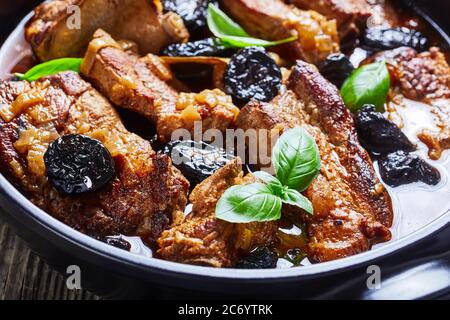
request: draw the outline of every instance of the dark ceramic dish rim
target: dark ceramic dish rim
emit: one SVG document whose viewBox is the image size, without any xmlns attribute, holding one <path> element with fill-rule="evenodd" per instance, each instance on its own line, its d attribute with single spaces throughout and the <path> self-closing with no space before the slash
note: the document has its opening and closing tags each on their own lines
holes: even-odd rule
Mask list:
<svg viewBox="0 0 450 320">
<path fill-rule="evenodd" d="M 381 247 L 353 256 L 329 262 L 306 266 L 286 269 L 253 270 L 231 269 L 220 269 L 209 267 L 195 266 L 140 256 L 114 247 L 83 234 L 57 220 L 33 204 L 12 185 L 4 176 L 0 174 L 0 209 L 20 215 L 15 219 L 26 218 L 27 222 L 47 231 L 39 235 L 46 239 L 60 239 L 55 245 L 61 248 L 71 247 L 80 249 L 70 253 L 76 255 L 80 258 L 86 258 L 86 252 L 105 259 L 113 264 L 118 263 L 127 268 L 137 268 L 149 273 L 159 273 L 184 276 L 194 276 L 208 278 L 264 282 L 273 279 L 284 280 L 314 277 L 318 275 L 332 275 L 344 269 L 355 268 L 380 258 L 388 256 L 424 240 L 436 232 L 450 225 L 450 210 L 444 213 L 438 218 L 419 230 L 403 238 L 395 240 Z M 22 32 L 25 23 L 31 14 L 29 14 L 19 25 L 5 42 L 2 48 L 12 45 L 11 39 L 15 33 Z M 419 11 L 425 18 L 442 36 L 450 45 L 450 37 L 430 18 Z M 129 273 L 130 269 L 125 269 L 123 273 Z M 20 218 L 21 214 L 29 216 Z"/>
</svg>

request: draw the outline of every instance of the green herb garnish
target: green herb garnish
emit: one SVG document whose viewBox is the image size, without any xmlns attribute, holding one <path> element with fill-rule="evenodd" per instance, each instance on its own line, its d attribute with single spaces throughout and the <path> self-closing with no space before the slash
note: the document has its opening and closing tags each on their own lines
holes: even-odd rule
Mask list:
<svg viewBox="0 0 450 320">
<path fill-rule="evenodd" d="M 256 46 L 267 47 L 279 45 L 297 40 L 296 36 L 277 41 L 269 41 L 251 37 L 240 25 L 235 22 L 216 6 L 209 3 L 207 19 L 208 26 L 210 30 L 221 42 L 225 46 L 229 47 L 244 48 L 250 46 Z"/>
<path fill-rule="evenodd" d="M 216 218 L 234 223 L 244 223 L 280 220 L 282 203 L 296 206 L 304 210 L 309 214 L 313 214 L 313 208 L 311 202 L 299 192 L 305 190 L 319 174 L 321 163 L 319 150 L 313 138 L 303 128 L 297 127 L 285 132 L 276 143 L 272 155 L 272 160 L 276 173 L 276 177 L 261 171 L 252 174 L 262 182 L 245 185 L 234 186 L 226 190 L 218 202 L 216 208 Z"/>
<path fill-rule="evenodd" d="M 384 109 L 384 105 L 386 102 L 390 86 L 390 76 L 385 61 L 383 61 L 363 66 L 354 71 L 344 83 L 341 89 L 341 95 L 346 105 L 351 111 L 355 112 L 362 108 L 366 104 L 371 104 L 375 105 L 378 111 L 382 112 Z"/>
<path fill-rule="evenodd" d="M 216 214 L 217 218 L 234 223 L 247 223 L 255 221 L 271 221 L 281 219 L 281 212 L 282 202 L 280 198 L 272 193 L 271 189 L 266 185 L 262 183 L 252 183 L 254 184 L 234 186 L 228 189 L 223 195 L 219 201 L 216 208 Z"/>
<path fill-rule="evenodd" d="M 59 59 L 51 60 L 35 66 L 29 70 L 24 74 L 16 73 L 16 76 L 23 80 L 29 81 L 29 82 L 37 80 L 43 77 L 53 75 L 65 71 L 73 71 L 79 73 L 82 60 L 81 58 L 63 58 Z"/>
<path fill-rule="evenodd" d="M 295 128 L 284 133 L 277 142 L 273 150 L 273 162 L 277 177 L 283 185 L 285 185 L 292 189 L 300 191 L 304 191 L 318 175 L 321 164 L 319 151 L 314 139 L 301 128 Z"/>
</svg>

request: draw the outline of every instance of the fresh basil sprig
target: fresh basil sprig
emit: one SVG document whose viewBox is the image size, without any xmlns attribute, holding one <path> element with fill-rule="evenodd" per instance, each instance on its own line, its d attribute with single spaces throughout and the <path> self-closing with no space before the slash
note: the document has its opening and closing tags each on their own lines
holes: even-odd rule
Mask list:
<svg viewBox="0 0 450 320">
<path fill-rule="evenodd" d="M 218 202 L 216 209 L 216 218 L 234 223 L 242 223 L 272 221 L 281 219 L 281 209 L 283 203 L 299 207 L 309 214 L 313 214 L 313 207 L 310 201 L 299 192 L 305 190 L 319 174 L 321 163 L 319 150 L 313 138 L 303 128 L 297 127 L 285 132 L 276 143 L 272 155 L 272 160 L 276 173 L 275 177 L 266 172 L 259 171 L 252 174 L 261 181 L 254 184 L 234 186 L 226 190 Z"/>
<path fill-rule="evenodd" d="M 82 62 L 82 58 L 63 58 L 59 59 L 51 60 L 35 66 L 29 70 L 24 74 L 16 73 L 15 75 L 21 80 L 25 80 L 31 82 L 39 79 L 43 77 L 53 75 L 65 71 L 73 71 L 79 73 L 80 71 L 80 66 Z"/>
<path fill-rule="evenodd" d="M 299 192 L 295 189 L 291 189 L 287 186 L 283 185 L 279 179 L 275 177 L 264 171 L 253 172 L 254 176 L 265 183 L 270 190 L 271 190 L 273 194 L 280 197 L 283 203 L 289 204 L 304 209 L 307 213 L 312 214 L 313 212 L 313 208 L 311 202 Z M 319 165 L 318 171 L 320 169 L 320 158 L 318 159 Z"/>
<path fill-rule="evenodd" d="M 301 193 L 296 190 L 291 189 L 287 188 L 284 193 L 282 199 L 283 203 L 285 203 L 291 205 L 296 206 L 310 214 L 313 214 L 313 208 L 312 204 L 309 200 L 308 198 L 304 197 Z"/>
<path fill-rule="evenodd" d="M 251 37 L 240 25 L 235 22 L 216 6 L 210 3 L 208 8 L 207 23 L 211 32 L 221 41 L 224 46 L 230 47 L 243 48 L 251 46 L 256 46 L 267 47 L 279 45 L 297 40 L 297 36 L 289 37 L 289 38 L 277 41 L 269 41 Z"/>
<path fill-rule="evenodd" d="M 383 112 L 390 86 L 390 76 L 385 61 L 381 61 L 363 66 L 354 71 L 344 83 L 341 89 L 341 95 L 346 105 L 351 111 L 355 112 L 362 108 L 366 104 L 371 104 L 375 105 L 378 111 Z"/>
<path fill-rule="evenodd" d="M 281 219 L 281 213 L 282 201 L 279 196 L 274 195 L 267 185 L 260 183 L 255 183 L 247 185 L 242 185 L 234 186 L 226 190 L 226 191 L 219 201 L 216 208 L 216 215 L 219 219 L 234 223 L 247 223 L 255 221 L 271 221 Z"/>
<path fill-rule="evenodd" d="M 285 185 L 292 189 L 300 191 L 304 191 L 318 175 L 321 164 L 319 151 L 314 139 L 301 128 L 295 128 L 283 134 L 277 142 L 273 150 L 273 162 L 277 177 L 283 185 Z"/>
</svg>

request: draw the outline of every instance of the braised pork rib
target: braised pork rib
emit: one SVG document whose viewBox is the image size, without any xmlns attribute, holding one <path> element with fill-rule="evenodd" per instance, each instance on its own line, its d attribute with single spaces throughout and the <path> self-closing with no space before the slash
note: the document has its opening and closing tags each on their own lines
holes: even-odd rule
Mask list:
<svg viewBox="0 0 450 320">
<path fill-rule="evenodd" d="M 450 147 L 450 68 L 447 62 L 444 54 L 439 48 L 433 47 L 428 51 L 420 53 L 413 49 L 408 47 L 402 47 L 389 51 L 382 52 L 369 59 L 369 61 L 387 60 L 389 67 L 393 85 L 391 90 L 392 94 L 400 105 L 403 105 L 398 96 L 399 95 L 412 100 L 422 102 L 428 105 L 428 109 L 432 115 L 432 121 L 435 127 L 433 130 L 426 129 L 419 132 L 418 136 L 421 141 L 426 144 L 429 150 L 429 158 L 436 160 L 441 158 L 443 152 Z M 398 115 L 395 109 L 389 110 L 394 118 Z"/>
<path fill-rule="evenodd" d="M 306 10 L 314 10 L 330 19 L 337 19 L 338 28 L 341 39 L 358 36 L 365 29 L 367 20 L 371 15 L 371 7 L 366 0 L 319 0 L 315 1 L 303 0 L 289 0 L 289 2 L 301 9 Z"/>
<path fill-rule="evenodd" d="M 169 157 L 155 154 L 149 142 L 127 131 L 110 103 L 74 72 L 66 72 L 31 83 L 20 81 L 0 81 L 0 170 L 26 194 L 31 201 L 58 219 L 80 231 L 95 236 L 106 236 L 120 233 L 128 235 L 139 235 L 149 241 L 154 241 L 165 228 L 182 219 L 190 184 L 172 164 Z M 52 187 L 45 174 L 44 154 L 49 144 L 60 136 L 69 134 L 81 134 L 100 140 L 110 152 L 115 162 L 116 176 L 111 183 L 99 191 L 74 197 L 61 194 Z"/>
<path fill-rule="evenodd" d="M 190 201 L 193 205 L 193 211 L 182 224 L 163 232 L 158 242 L 160 248 L 157 253 L 162 259 L 185 263 L 217 267 L 229 267 L 234 265 L 240 257 L 244 256 L 257 247 L 271 245 L 275 240 L 275 236 L 278 229 L 278 222 L 258 222 L 243 224 L 235 224 L 215 219 L 215 209 L 218 201 L 226 189 L 234 185 L 247 184 L 255 182 L 255 178 L 250 175 L 244 177 L 240 160 L 234 160 L 197 186 L 190 195 Z"/>
<path fill-rule="evenodd" d="M 282 46 L 279 53 L 286 58 L 292 60 L 301 59 L 313 63 L 318 63 L 326 58 L 330 54 L 339 51 L 339 42 L 336 24 L 336 20 L 329 20 L 320 14 L 314 11 L 303 11 L 286 4 L 281 0 L 221 0 L 221 3 L 228 14 L 248 32 L 252 35 L 263 39 L 276 40 L 281 40 L 297 34 L 299 40 Z"/>
<path fill-rule="evenodd" d="M 304 218 L 308 226 L 308 256 L 312 261 L 319 262 L 332 260 L 356 254 L 370 249 L 373 244 L 388 241 L 391 237 L 389 229 L 392 223 L 393 214 L 390 197 L 377 177 L 368 154 L 359 144 L 351 115 L 345 106 L 336 88 L 321 76 L 315 67 L 298 60 L 287 83 L 287 90 L 269 103 L 252 102 L 242 109 L 237 121 L 238 127 L 245 129 L 261 129 L 281 131 L 296 126 L 303 126 L 315 139 L 321 153 L 322 167 L 319 176 L 306 191 L 305 195 L 313 202 L 314 216 Z"/>
<path fill-rule="evenodd" d="M 231 98 L 219 90 L 206 90 L 198 94 L 190 93 L 179 93 L 177 86 L 181 87 L 170 70 L 159 57 L 151 54 L 141 57 L 131 52 L 127 52 L 103 30 L 97 30 L 88 48 L 81 71 L 97 88 L 117 106 L 135 111 L 145 116 L 155 123 L 159 137 L 161 141 L 170 141 L 172 133 L 177 129 L 183 128 L 193 132 L 195 121 L 202 121 L 203 130 L 216 129 L 223 131 L 233 125 L 239 109 L 233 105 Z"/>
<path fill-rule="evenodd" d="M 163 48 L 171 43 L 184 41 L 188 39 L 189 33 L 185 27 L 181 17 L 172 12 L 166 13 L 152 1 L 144 0 L 56 0 L 43 3 L 36 8 L 33 16 L 26 26 L 25 35 L 38 58 L 43 61 L 59 58 L 70 57 L 78 57 L 82 56 L 94 32 L 99 28 L 103 28 L 119 39 L 127 39 L 137 43 L 142 53 L 158 53 Z"/>
</svg>

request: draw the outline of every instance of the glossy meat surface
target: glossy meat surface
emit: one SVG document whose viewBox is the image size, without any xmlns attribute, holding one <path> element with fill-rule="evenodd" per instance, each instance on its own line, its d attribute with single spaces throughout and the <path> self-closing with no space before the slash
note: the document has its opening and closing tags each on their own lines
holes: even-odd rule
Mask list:
<svg viewBox="0 0 450 320">
<path fill-rule="evenodd" d="M 320 175 L 304 193 L 313 202 L 314 216 L 303 218 L 307 224 L 308 242 L 308 257 L 315 262 L 328 261 L 356 254 L 370 249 L 373 244 L 388 241 L 391 237 L 389 229 L 392 223 L 393 214 L 390 197 L 377 177 L 368 154 L 359 144 L 351 115 L 345 106 L 336 88 L 319 74 L 315 67 L 299 60 L 288 79 L 287 90 L 269 103 L 249 103 L 241 112 L 237 121 L 238 127 L 245 129 L 264 129 L 281 132 L 288 128 L 302 125 L 315 139 L 320 151 L 322 163 Z"/>
<path fill-rule="evenodd" d="M 320 14 L 314 11 L 303 11 L 286 4 L 281 0 L 221 0 L 220 3 L 231 17 L 243 27 L 246 31 L 252 35 L 263 39 L 274 40 L 279 40 L 287 38 L 293 35 L 298 35 L 298 40 L 280 47 L 279 51 L 285 58 L 293 60 L 300 59 L 313 63 L 318 63 L 326 58 L 329 54 L 339 51 L 339 42 L 335 20 L 329 20 Z"/>
<path fill-rule="evenodd" d="M 173 132 L 178 129 L 193 130 L 195 121 L 202 121 L 203 130 L 214 128 L 222 131 L 232 126 L 239 111 L 232 103 L 231 98 L 219 90 L 206 90 L 198 94 L 186 93 L 180 93 L 177 89 L 181 86 L 173 76 L 170 70 L 159 57 L 152 55 L 141 57 L 123 50 L 118 43 L 111 38 L 106 32 L 100 30 L 95 33 L 94 38 L 89 45 L 81 71 L 93 84 L 97 88 L 117 106 L 129 109 L 145 116 L 156 124 L 158 134 L 161 141 L 169 141 Z"/>
<path fill-rule="evenodd" d="M 401 91 L 407 98 L 431 104 L 437 103 L 441 100 L 446 100 L 450 99 L 450 67 L 446 61 L 445 56 L 439 49 L 435 47 L 426 52 L 418 53 L 413 49 L 404 47 L 393 51 L 384 53 L 383 56 L 387 57 L 395 68 L 396 73 L 392 73 L 396 82 L 399 86 Z"/>
<path fill-rule="evenodd" d="M 308 0 L 287 0 L 302 10 L 314 10 L 330 19 L 336 19 L 340 36 L 343 39 L 357 36 L 363 32 L 366 26 L 367 19 L 371 16 L 371 8 L 366 0 L 318 0 L 314 1 Z"/>
<path fill-rule="evenodd" d="M 110 103 L 75 73 L 66 72 L 31 83 L 7 81 L 0 82 L 0 166 L 2 172 L 27 195 L 32 202 L 59 220 L 86 234 L 100 237 L 120 233 L 128 235 L 138 235 L 151 242 L 155 240 L 163 230 L 181 218 L 186 204 L 189 182 L 173 167 L 169 157 L 155 154 L 149 142 L 127 131 Z M 77 196 L 68 196 L 60 193 L 51 186 L 45 174 L 46 169 L 43 158 L 49 144 L 60 136 L 69 134 L 82 134 L 101 141 L 111 154 L 115 163 L 116 177 L 107 185 L 98 191 Z"/>
<path fill-rule="evenodd" d="M 35 14 L 29 22 L 25 31 L 25 36 L 39 59 L 44 61 L 62 57 L 82 56 L 94 32 L 99 28 L 103 28 L 116 37 L 133 41 L 137 43 L 142 53 L 158 53 L 161 49 L 174 42 L 180 42 L 188 38 L 189 34 L 181 18 L 172 12 L 163 14 L 162 9 L 157 7 L 153 1 L 143 0 L 53 0 L 39 5 L 35 10 Z"/>
<path fill-rule="evenodd" d="M 255 178 L 251 176 L 243 177 L 242 167 L 239 160 L 234 160 L 197 186 L 190 195 L 190 201 L 193 205 L 193 211 L 182 224 L 164 232 L 158 241 L 159 249 L 157 253 L 162 259 L 185 263 L 217 267 L 229 267 L 234 265 L 240 257 L 244 256 L 257 247 L 269 245 L 275 241 L 275 235 L 278 229 L 278 222 L 272 222 L 241 224 L 234 224 L 219 220 L 215 218 L 215 208 L 218 201 L 225 190 L 234 185 L 253 183 Z"/>
</svg>

